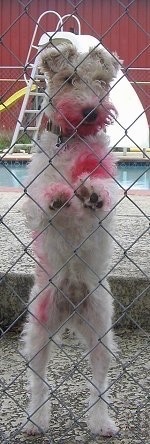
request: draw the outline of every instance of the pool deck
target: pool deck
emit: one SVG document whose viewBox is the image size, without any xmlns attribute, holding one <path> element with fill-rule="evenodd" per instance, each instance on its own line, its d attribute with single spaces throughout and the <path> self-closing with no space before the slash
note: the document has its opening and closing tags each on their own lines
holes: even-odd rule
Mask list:
<svg viewBox="0 0 150 444">
<path fill-rule="evenodd" d="M 10 162 L 14 161 L 18 161 L 27 162 L 31 161 L 31 160 L 33 156 L 32 154 L 16 153 L 9 154 L 1 153 L 0 157 L 1 159 L 1 160 Z"/>
<path fill-rule="evenodd" d="M 135 151 L 128 151 L 125 153 L 122 151 L 115 151 L 114 154 L 116 157 L 117 162 L 127 162 L 131 160 L 132 161 L 142 162 L 143 163 L 147 161 L 150 161 L 150 151 L 148 150 L 145 151 L 147 152 Z M 17 161 L 28 162 L 32 160 L 33 154 L 18 153 L 6 154 L 3 152 L 1 152 L 0 158 L 4 160 L 9 162 L 12 161 Z"/>
</svg>

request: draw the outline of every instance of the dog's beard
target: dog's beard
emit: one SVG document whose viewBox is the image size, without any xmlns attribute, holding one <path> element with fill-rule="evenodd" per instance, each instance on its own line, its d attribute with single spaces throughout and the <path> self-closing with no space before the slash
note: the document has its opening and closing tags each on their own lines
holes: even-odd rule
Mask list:
<svg viewBox="0 0 150 444">
<path fill-rule="evenodd" d="M 85 136 L 92 135 L 96 134 L 99 130 L 106 127 L 106 125 L 113 123 L 114 119 L 117 115 L 117 112 L 114 106 L 110 102 L 105 100 L 101 103 L 98 102 L 98 99 L 92 102 L 84 103 L 84 108 L 79 101 L 72 100 L 68 98 L 64 98 L 57 103 L 54 114 L 54 120 L 56 124 L 61 127 L 62 133 L 67 136 L 72 134 L 76 132 L 81 136 Z M 84 116 L 84 111 L 89 108 L 90 111 L 85 118 Z"/>
</svg>

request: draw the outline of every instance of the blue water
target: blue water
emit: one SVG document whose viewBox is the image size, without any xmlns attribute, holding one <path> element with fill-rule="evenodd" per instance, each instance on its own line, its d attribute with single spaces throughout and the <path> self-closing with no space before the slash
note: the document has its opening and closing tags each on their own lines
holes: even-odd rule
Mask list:
<svg viewBox="0 0 150 444">
<path fill-rule="evenodd" d="M 131 163 L 127 164 L 123 163 L 119 164 L 117 170 L 117 179 L 119 183 L 123 188 L 127 189 L 132 186 L 132 189 L 137 189 L 150 190 L 150 162 L 146 162 L 145 164 L 139 164 L 135 162 L 136 163 Z"/>
<path fill-rule="evenodd" d="M 9 163 L 7 161 L 5 165 L 0 165 L 0 186 L 9 187 L 19 187 L 24 186 L 24 182 L 27 172 L 27 165 L 22 163 L 22 164 L 18 162 L 14 163 Z M 19 182 L 20 180 L 20 184 Z"/>
<path fill-rule="evenodd" d="M 141 189 L 146 190 L 150 189 L 150 163 L 146 161 L 146 164 L 140 164 L 140 165 L 136 163 L 132 164 L 133 163 L 127 164 L 123 163 L 119 165 L 118 164 L 117 181 L 122 187 L 126 189 L 132 186 L 132 189 Z M 0 165 L 0 186 L 9 187 L 19 187 L 24 186 L 24 182 L 27 172 L 27 168 L 26 164 L 20 163 L 18 162 L 9 164 L 8 162 L 4 165 Z"/>
</svg>

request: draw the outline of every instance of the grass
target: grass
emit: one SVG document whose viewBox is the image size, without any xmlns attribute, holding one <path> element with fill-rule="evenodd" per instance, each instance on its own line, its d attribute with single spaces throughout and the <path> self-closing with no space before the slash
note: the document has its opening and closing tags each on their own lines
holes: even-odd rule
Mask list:
<svg viewBox="0 0 150 444">
<path fill-rule="evenodd" d="M 4 134 L 6 133 L 2 133 L 2 135 L 0 132 L 0 151 L 1 151 L 6 148 L 8 148 L 11 142 L 11 138 L 13 136 L 8 133 Z"/>
<path fill-rule="evenodd" d="M 12 138 L 12 132 L 2 132 L 4 133 L 0 133 L 0 151 L 4 151 L 3 150 L 10 147 Z M 30 138 L 27 134 L 24 134 L 18 139 L 18 143 L 22 143 L 23 145 L 28 144 L 31 142 Z M 27 152 L 29 152 L 30 148 L 23 146 L 23 149 Z M 14 152 L 19 152 L 20 150 L 21 149 L 16 147 L 14 150 Z"/>
</svg>

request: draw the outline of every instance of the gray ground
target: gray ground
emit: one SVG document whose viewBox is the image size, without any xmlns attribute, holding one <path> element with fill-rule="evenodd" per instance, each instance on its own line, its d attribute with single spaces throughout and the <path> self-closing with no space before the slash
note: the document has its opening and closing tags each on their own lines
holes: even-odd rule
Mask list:
<svg viewBox="0 0 150 444">
<path fill-rule="evenodd" d="M 52 398 L 52 416 L 49 431 L 45 436 L 28 438 L 23 434 L 22 425 L 23 412 L 26 407 L 27 399 L 26 389 L 27 381 L 26 367 L 23 358 L 17 351 L 18 345 L 18 336 L 14 334 L 8 334 L 4 337 L 1 350 L 2 384 L 4 391 L 2 398 L 2 408 L 1 443 L 18 444 L 25 443 L 29 444 L 33 443 L 40 444 L 54 443 L 71 444 L 82 443 L 86 444 L 103 443 L 107 442 L 113 444 L 148 444 L 150 431 L 149 426 L 149 402 L 148 395 L 150 378 L 148 376 L 148 371 L 150 368 L 150 363 L 148 355 L 148 341 L 146 336 L 138 332 L 129 332 L 121 331 L 118 335 L 118 342 L 120 351 L 117 359 L 113 359 L 110 375 L 112 383 L 112 393 L 111 414 L 117 418 L 117 422 L 120 428 L 120 433 L 119 437 L 106 439 L 92 436 L 87 428 L 85 421 L 85 413 L 87 406 L 86 402 L 88 393 L 87 385 L 84 375 L 90 377 L 90 368 L 89 370 L 87 359 L 78 364 L 78 368 L 74 369 L 74 364 L 84 357 L 85 351 L 79 343 L 77 339 L 70 337 L 64 338 L 61 347 L 54 350 L 51 361 L 48 368 L 48 380 L 54 391 Z"/>
</svg>

